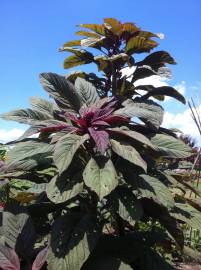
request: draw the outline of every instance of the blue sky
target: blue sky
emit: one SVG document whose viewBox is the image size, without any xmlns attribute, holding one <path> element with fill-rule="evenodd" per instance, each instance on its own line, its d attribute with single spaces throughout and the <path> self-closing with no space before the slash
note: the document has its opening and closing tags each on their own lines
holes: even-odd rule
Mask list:
<svg viewBox="0 0 201 270">
<path fill-rule="evenodd" d="M 142 1 L 128 0 L 121 1 L 115 0 L 104 0 L 100 1 L 92 0 L 78 0 L 74 1 L 70 0 L 36 0 L 32 1 L 22 0 L 2 0 L 0 3 L 0 60 L 1 58 L 0 71 L 1 76 L 0 85 L 0 113 L 16 108 L 28 106 L 28 101 L 30 96 L 46 96 L 39 83 L 38 76 L 39 72 L 50 71 L 65 74 L 69 71 L 63 69 L 63 61 L 65 57 L 65 53 L 59 53 L 58 49 L 64 42 L 75 38 L 76 25 L 82 23 L 100 23 L 104 17 L 115 17 L 122 21 L 130 21 L 135 22 L 143 29 L 158 33 L 165 33 L 165 39 L 161 41 L 160 49 L 167 50 L 176 60 L 178 65 L 172 67 L 173 77 L 171 84 L 181 87 L 185 90 L 185 96 L 188 98 L 195 94 L 201 97 L 201 71 L 200 67 L 201 59 L 201 0 L 171 0 L 167 1 L 155 0 L 140 0 Z M 172 101 L 165 102 L 165 107 L 172 116 L 184 113 L 187 108 Z M 0 141 L 1 139 L 1 131 L 6 137 L 6 132 L 14 128 L 23 129 L 24 127 L 14 123 L 0 120 Z M 169 116 L 169 121 L 174 121 Z M 95 69 L 91 65 L 90 69 Z"/>
</svg>

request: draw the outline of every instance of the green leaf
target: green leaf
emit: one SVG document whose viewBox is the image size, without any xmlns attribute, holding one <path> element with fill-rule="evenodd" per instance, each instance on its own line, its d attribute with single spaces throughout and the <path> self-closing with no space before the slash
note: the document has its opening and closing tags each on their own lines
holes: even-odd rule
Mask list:
<svg viewBox="0 0 201 270">
<path fill-rule="evenodd" d="M 9 165 L 10 165 L 21 160 L 23 160 L 27 158 L 31 158 L 33 156 L 40 154 L 48 153 L 52 153 L 54 148 L 54 145 L 49 145 L 51 144 L 35 141 L 26 141 L 28 142 L 23 142 L 19 143 L 13 148 L 8 152 L 8 154 L 6 164 Z"/>
<path fill-rule="evenodd" d="M 121 217 L 128 222 L 133 225 L 135 224 L 135 222 L 141 219 L 143 215 L 143 209 L 141 204 L 139 200 L 138 201 L 136 197 L 131 191 L 131 190 L 122 186 L 120 186 L 116 189 L 115 190 L 115 194 L 117 195 L 118 203 L 117 201 L 118 208 L 118 212 Z"/>
<path fill-rule="evenodd" d="M 188 204 L 186 203 L 177 203 L 176 202 L 175 207 L 171 213 L 171 217 L 172 216 L 178 220 L 185 222 L 185 223 L 194 228 L 200 230 L 201 218 L 201 212 L 196 209 Z"/>
<path fill-rule="evenodd" d="M 78 77 L 83 78 L 87 77 L 86 76 L 86 73 L 82 71 L 73 71 L 69 73 L 68 74 L 66 77 L 68 80 L 74 83 L 75 81 Z"/>
<path fill-rule="evenodd" d="M 34 109 L 44 113 L 49 114 L 53 117 L 54 109 L 56 109 L 56 105 L 49 101 L 38 97 L 31 97 L 30 99 L 30 103 L 33 108 Z"/>
<path fill-rule="evenodd" d="M 78 112 L 81 106 L 78 94 L 77 94 L 75 89 L 72 83 L 71 83 L 63 76 L 58 75 L 54 73 L 41 73 L 40 76 L 40 81 L 44 89 L 48 92 L 50 96 L 54 98 L 57 103 L 59 103 L 59 107 L 60 106 L 65 109 L 70 109 L 74 111 L 74 110 Z"/>
<path fill-rule="evenodd" d="M 60 175 L 62 176 L 57 175 L 53 177 L 51 181 L 47 184 L 46 190 L 47 196 L 53 203 L 61 203 L 71 199 L 72 198 L 79 194 L 83 189 L 83 185 L 82 178 L 80 174 L 80 172 L 78 172 L 78 173 L 72 176 L 68 175 Z"/>
<path fill-rule="evenodd" d="M 78 56 L 74 55 L 72 55 L 68 57 L 64 60 L 64 68 L 67 69 L 81 65 L 86 64 L 88 64 L 92 62 L 92 60 L 87 59 L 87 57 L 83 55 L 82 58 Z"/>
<path fill-rule="evenodd" d="M 74 134 L 68 134 L 64 136 L 56 143 L 54 154 L 53 157 L 55 164 L 56 165 L 58 169 L 60 174 L 66 170 L 67 170 L 76 152 L 79 148 L 85 141 L 89 139 L 89 135 L 87 134 L 83 135 L 85 136 L 81 136 Z"/>
<path fill-rule="evenodd" d="M 83 28 L 86 28 L 91 30 L 98 34 L 103 35 L 104 37 L 105 33 L 105 29 L 103 25 L 99 24 L 80 24 L 79 26 Z"/>
<path fill-rule="evenodd" d="M 114 18 L 105 18 L 104 21 L 106 27 L 114 34 L 118 36 L 121 35 L 123 29 L 122 25 L 119 21 Z"/>
<path fill-rule="evenodd" d="M 181 140 L 168 135 L 162 134 L 157 134 L 153 137 L 152 137 L 151 141 L 156 148 L 164 157 L 177 158 L 186 158 L 191 156 L 192 155 L 192 151 L 190 147 L 181 141 Z"/>
<path fill-rule="evenodd" d="M 29 109 L 18 109 L 20 110 L 16 110 L 3 114 L 1 114 L 0 117 L 5 120 L 9 120 L 18 122 L 24 124 L 30 125 L 31 124 L 37 124 L 41 121 L 50 119 L 53 117 L 47 112 L 45 113 L 37 110 Z"/>
<path fill-rule="evenodd" d="M 91 158 L 84 170 L 83 174 L 83 178 L 85 183 L 91 190 L 95 191 L 98 196 L 99 196 L 100 200 L 107 195 L 110 194 L 111 191 L 115 189 L 115 188 L 118 184 L 117 174 L 114 166 L 111 160 L 110 159 L 106 161 L 104 165 L 100 167 L 99 166 L 96 161 L 92 158 Z"/>
<path fill-rule="evenodd" d="M 149 38 L 154 37 L 162 39 L 164 38 L 162 38 L 163 34 L 157 34 L 147 31 L 139 31 L 138 35 L 139 37 L 143 37 L 147 39 L 151 39 Z"/>
<path fill-rule="evenodd" d="M 141 31 L 140 30 L 139 26 L 138 28 L 134 23 L 124 23 L 123 26 L 123 30 L 124 32 L 133 33 Z"/>
<path fill-rule="evenodd" d="M 110 57 L 103 55 L 99 55 L 95 57 L 94 58 L 94 62 L 98 64 L 99 70 L 103 70 L 108 67 L 112 68 L 112 67 L 121 65 L 122 67 L 125 63 L 129 62 L 129 58 L 130 59 L 128 55 L 124 53 L 120 53 L 116 55 L 114 55 Z"/>
<path fill-rule="evenodd" d="M 123 129 L 119 128 L 108 128 L 110 129 L 106 129 L 113 134 L 122 135 L 126 137 L 128 137 L 138 142 L 139 143 L 149 146 L 150 148 L 154 148 L 154 147 L 150 140 L 142 134 L 138 132 L 130 130 Z"/>
<path fill-rule="evenodd" d="M 96 225 L 95 221 L 90 215 L 76 213 L 72 213 L 65 216 L 61 216 L 57 218 L 53 225 L 52 230 L 51 236 L 50 247 L 48 251 L 48 255 L 47 260 L 49 270 L 62 270 L 64 269 L 69 270 L 76 270 L 80 269 L 94 248 L 99 237 L 99 231 Z"/>
<path fill-rule="evenodd" d="M 122 144 L 114 140 L 110 140 L 111 146 L 112 146 L 112 150 L 118 155 L 127 160 L 135 165 L 141 167 L 146 173 L 147 168 L 147 164 L 146 163 L 142 158 L 135 148 L 131 147 L 133 146 Z"/>
<path fill-rule="evenodd" d="M 154 97 L 159 95 L 163 95 L 167 96 L 172 97 L 178 100 L 182 103 L 184 104 L 186 103 L 185 99 L 182 94 L 180 94 L 177 90 L 172 87 L 169 86 L 155 87 L 152 85 L 140 85 L 134 88 L 137 89 L 148 91 L 148 93 L 142 96 L 142 100 L 147 99 L 152 96 Z"/>
<path fill-rule="evenodd" d="M 88 105 L 92 105 L 98 101 L 99 101 L 100 98 L 99 97 L 95 87 L 89 82 L 83 79 L 78 77 L 75 82 L 75 87 L 79 95 L 83 105 L 85 104 Z"/>
<path fill-rule="evenodd" d="M 7 166 L 7 170 L 8 172 L 19 171 L 26 171 L 26 172 L 36 168 L 38 169 L 49 166 L 52 164 L 52 159 L 49 155 L 45 153 L 46 154 L 40 154 L 33 156 L 32 157 L 21 160 L 16 160 L 16 161 L 9 164 L 9 166 Z"/>
<path fill-rule="evenodd" d="M 64 67 L 65 69 L 72 68 L 72 67 L 84 64 L 88 64 L 92 62 L 93 62 L 94 57 L 93 56 L 91 53 L 86 51 L 86 50 L 75 49 L 70 47 L 65 47 L 61 50 L 71 52 L 75 55 L 72 55 L 68 57 L 64 60 Z"/>
<path fill-rule="evenodd" d="M 155 201 L 156 201 L 168 208 L 172 208 L 174 205 L 174 200 L 172 195 L 169 189 L 158 179 L 148 175 L 142 174 L 138 177 L 132 177 L 134 178 L 130 181 L 133 181 L 133 186 L 135 186 L 138 190 L 140 193 L 139 197 L 146 198 L 155 199 Z"/>
<path fill-rule="evenodd" d="M 81 40 L 75 40 L 67 42 L 63 45 L 64 48 L 67 47 L 80 46 L 81 44 Z M 62 48 L 59 50 L 61 51 L 64 49 Z"/>
<path fill-rule="evenodd" d="M 99 38 L 100 36 L 100 35 L 93 32 L 90 32 L 82 30 L 83 31 L 79 31 L 75 33 L 77 34 L 75 35 L 84 36 L 95 38 Z"/>
<path fill-rule="evenodd" d="M 133 102 L 132 100 L 126 100 L 123 104 L 124 108 L 114 111 L 115 116 L 116 114 L 126 116 L 131 118 L 136 117 L 140 118 L 141 120 L 150 125 L 153 127 L 158 129 L 162 123 L 163 119 L 164 111 L 162 107 L 155 102 L 150 100 L 145 101 L 141 102 L 137 101 Z"/>
<path fill-rule="evenodd" d="M 149 52 L 149 51 L 159 45 L 158 44 L 158 43 L 153 40 L 138 36 L 136 37 L 134 37 L 130 38 L 126 45 L 125 51 L 127 52 L 125 53 L 131 54 L 136 53 Z"/>
<path fill-rule="evenodd" d="M 10 247 L 16 250 L 20 256 L 26 257 L 26 256 L 30 255 L 31 252 L 34 244 L 36 235 L 35 234 L 35 230 L 34 225 L 31 219 L 23 207 L 20 207 L 16 205 L 15 206 L 9 207 L 4 211 L 3 216 L 3 234 L 5 239 L 5 243 Z"/>
</svg>

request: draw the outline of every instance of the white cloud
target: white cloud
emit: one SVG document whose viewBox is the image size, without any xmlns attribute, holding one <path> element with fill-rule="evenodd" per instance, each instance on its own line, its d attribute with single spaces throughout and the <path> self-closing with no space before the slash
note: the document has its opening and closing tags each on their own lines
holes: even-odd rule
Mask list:
<svg viewBox="0 0 201 270">
<path fill-rule="evenodd" d="M 162 126 L 168 128 L 176 128 L 182 131 L 184 134 L 189 135 L 194 138 L 195 138 L 197 142 L 201 145 L 201 136 L 199 133 L 198 129 L 191 116 L 191 112 L 190 109 L 188 109 L 183 112 L 176 114 L 171 113 L 169 112 L 165 112 Z M 201 110 L 201 105 L 200 104 L 197 108 L 200 112 Z"/>
<path fill-rule="evenodd" d="M 0 129 L 0 141 L 1 143 L 5 143 L 16 139 L 20 137 L 24 132 L 24 130 L 18 128 L 14 128 L 9 130 L 4 129 Z"/>
<path fill-rule="evenodd" d="M 174 87 L 180 94 L 184 95 L 186 90 L 186 85 L 185 81 L 181 81 L 181 83 L 175 85 Z"/>
</svg>

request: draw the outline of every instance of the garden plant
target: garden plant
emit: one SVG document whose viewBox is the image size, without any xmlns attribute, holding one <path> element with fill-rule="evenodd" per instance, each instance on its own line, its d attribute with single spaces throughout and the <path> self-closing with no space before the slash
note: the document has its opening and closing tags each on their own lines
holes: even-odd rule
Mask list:
<svg viewBox="0 0 201 270">
<path fill-rule="evenodd" d="M 64 61 L 64 68 L 68 69 L 86 64 L 96 65 L 99 71 L 89 73 L 77 70 L 64 76 L 53 73 L 40 73 L 40 83 L 50 96 L 50 100 L 34 97 L 30 99 L 31 107 L 26 109 L 19 109 L 0 115 L 4 119 L 19 122 L 30 126 L 18 140 L 7 143 L 11 146 L 0 169 L 0 200 L 1 204 L 0 221 L 0 270 L 10 269 L 87 270 L 147 270 L 170 270 L 176 268 L 176 264 L 183 254 L 199 261 L 199 253 L 184 245 L 183 226 L 187 225 L 199 230 L 201 222 L 201 203 L 197 200 L 186 199 L 185 194 L 190 191 L 200 197 L 200 191 L 171 172 L 160 167 L 160 160 L 164 158 L 184 159 L 192 155 L 192 149 L 180 140 L 172 130 L 161 127 L 164 114 L 162 103 L 166 96 L 172 97 L 185 104 L 185 98 L 175 89 L 169 86 L 155 87 L 151 85 L 135 85 L 136 81 L 153 75 L 168 76 L 170 72 L 166 64 L 176 64 L 174 59 L 168 52 L 155 50 L 162 35 L 142 30 L 133 23 L 124 23 L 112 18 L 106 18 L 102 24 L 81 24 L 77 35 L 79 39 L 67 42 L 60 48 L 61 52 L 70 53 Z M 129 76 L 123 72 L 126 67 L 131 67 L 132 72 Z"/>
</svg>

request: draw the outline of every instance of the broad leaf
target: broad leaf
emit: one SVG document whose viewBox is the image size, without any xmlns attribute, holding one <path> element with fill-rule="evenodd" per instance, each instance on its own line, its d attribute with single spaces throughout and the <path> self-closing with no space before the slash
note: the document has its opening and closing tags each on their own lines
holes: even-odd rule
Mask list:
<svg viewBox="0 0 201 270">
<path fill-rule="evenodd" d="M 76 35 L 90 37 L 95 38 L 99 38 L 100 36 L 100 35 L 90 31 L 90 32 L 82 30 L 83 31 L 80 31 L 76 32 Z"/>
<path fill-rule="evenodd" d="M 50 113 L 48 114 L 53 115 L 54 109 L 58 109 L 56 105 L 49 101 L 48 100 L 37 97 L 31 97 L 30 99 L 30 103 L 33 109 L 37 110 L 44 113 Z"/>
<path fill-rule="evenodd" d="M 33 263 L 32 268 L 32 270 L 40 270 L 44 264 L 47 258 L 47 253 L 48 249 L 46 248 L 42 249 L 37 255 L 36 258 Z"/>
<path fill-rule="evenodd" d="M 186 158 L 191 156 L 192 155 L 192 151 L 190 147 L 182 141 L 181 140 L 168 135 L 162 134 L 157 134 L 153 137 L 152 137 L 151 141 L 156 148 L 164 157 L 177 158 Z"/>
<path fill-rule="evenodd" d="M 45 113 L 37 110 L 31 109 L 18 109 L 20 110 L 16 110 L 0 115 L 1 119 L 15 121 L 20 123 L 29 125 L 33 124 L 37 124 L 41 121 L 50 119 L 53 117 L 48 113 L 47 112 Z"/>
<path fill-rule="evenodd" d="M 196 229 L 200 230 L 201 218 L 201 212 L 196 209 L 188 204 L 186 203 L 177 203 L 176 202 L 175 207 L 171 213 L 172 216 L 176 218 L 176 219 L 184 222 L 190 226 Z"/>
<path fill-rule="evenodd" d="M 96 33 L 104 36 L 105 34 L 105 29 L 103 25 L 97 24 L 81 24 L 78 26 L 89 29 L 95 32 Z"/>
<path fill-rule="evenodd" d="M 99 196 L 100 200 L 107 195 L 110 194 L 111 191 L 115 189 L 115 188 L 118 184 L 117 174 L 113 164 L 111 160 L 107 160 L 100 168 L 96 161 L 92 158 L 91 158 L 86 167 L 83 173 L 83 176 L 85 184 Z"/>
<path fill-rule="evenodd" d="M 154 199 L 158 202 L 166 207 L 170 208 L 174 206 L 174 200 L 172 195 L 169 189 L 158 179 L 149 175 L 141 174 L 140 176 L 135 178 L 133 176 L 133 186 L 137 186 L 136 187 L 140 193 L 139 197 L 146 198 Z"/>
<path fill-rule="evenodd" d="M 76 270 L 80 269 L 94 248 L 98 239 L 99 235 L 99 231 L 95 223 L 95 221 L 91 216 L 77 213 L 72 213 L 65 216 L 61 216 L 57 218 L 53 225 L 51 236 L 50 248 L 49 248 L 47 261 L 49 270 L 64 270 L 62 269 L 71 270 Z"/>
<path fill-rule="evenodd" d="M 47 143 L 40 142 L 32 140 L 32 142 L 30 139 L 30 141 L 18 143 L 17 145 L 8 152 L 7 162 L 5 163 L 9 166 L 12 166 L 13 164 L 28 158 L 29 159 L 30 159 L 34 156 L 44 154 L 50 154 L 53 152 L 54 146 Z"/>
<path fill-rule="evenodd" d="M 81 45 L 81 40 L 71 40 L 73 41 L 66 42 L 63 46 L 64 47 L 59 49 L 61 50 L 59 51 L 63 51 L 63 48 L 68 47 L 79 46 Z"/>
<path fill-rule="evenodd" d="M 125 188 L 125 187 L 122 186 L 115 189 L 115 195 L 117 195 L 118 203 L 117 201 L 118 209 L 118 214 L 125 220 L 131 224 L 134 225 L 136 221 L 141 219 L 143 215 L 143 210 L 140 201 L 137 200 L 136 196 L 132 193 L 130 189 Z"/>
<path fill-rule="evenodd" d="M 138 67 L 140 68 L 136 68 L 134 72 L 132 77 L 132 81 L 131 82 L 133 83 L 138 80 L 149 77 L 155 75 L 157 75 L 157 73 L 152 70 L 148 68 L 140 67 L 142 68 Z"/>
<path fill-rule="evenodd" d="M 88 64 L 92 62 L 93 62 L 93 55 L 90 53 L 84 50 L 74 49 L 69 47 L 65 47 L 64 46 L 63 51 L 68 51 L 74 53 L 74 54 L 68 57 L 64 60 L 64 68 L 67 69 L 74 67 L 79 65 Z"/>
<path fill-rule="evenodd" d="M 114 18 L 105 18 L 104 21 L 106 27 L 114 34 L 118 36 L 121 35 L 121 34 L 123 30 L 122 24 L 117 20 Z"/>
<path fill-rule="evenodd" d="M 24 139 L 33 135 L 40 132 L 41 129 L 49 126 L 56 126 L 67 125 L 67 123 L 65 122 L 53 119 L 48 119 L 50 120 L 44 120 L 40 121 L 37 125 L 34 125 L 29 128 L 15 141 L 14 141 L 10 143 L 17 142 L 24 140 Z"/>
<path fill-rule="evenodd" d="M 155 87 L 152 85 L 141 85 L 134 88 L 137 89 L 148 91 L 148 93 L 142 96 L 142 100 L 147 99 L 152 96 L 154 97 L 159 95 L 163 95 L 167 96 L 172 97 L 178 100 L 182 103 L 184 104 L 186 103 L 185 99 L 182 94 L 180 94 L 177 90 L 172 87 L 168 86 Z"/>
<path fill-rule="evenodd" d="M 89 139 L 89 135 L 87 134 L 83 135 L 85 136 L 81 136 L 74 134 L 67 134 L 59 140 L 56 144 L 54 153 L 53 157 L 55 164 L 56 165 L 58 169 L 60 174 L 66 170 L 67 170 L 76 152 L 79 148 L 85 141 Z"/>
<path fill-rule="evenodd" d="M 48 92 L 50 96 L 54 98 L 57 103 L 63 108 L 72 110 L 79 111 L 79 110 L 81 106 L 79 97 L 73 85 L 63 76 L 58 75 L 54 73 L 41 73 L 40 76 L 40 81 L 44 89 Z"/>
<path fill-rule="evenodd" d="M 87 81 L 83 79 L 78 77 L 75 82 L 75 87 L 81 99 L 83 104 L 92 105 L 98 101 L 100 99 L 97 92 L 95 87 L 90 83 Z"/>
<path fill-rule="evenodd" d="M 134 23 L 124 23 L 123 26 L 123 30 L 124 32 L 133 33 L 138 33 L 140 30 L 139 26 L 138 28 Z"/>
<path fill-rule="evenodd" d="M 0 269 L 5 270 L 20 270 L 20 261 L 14 249 L 12 249 L 0 243 Z"/>
<path fill-rule="evenodd" d="M 162 226 L 166 228 L 169 233 L 175 241 L 180 248 L 182 249 L 184 245 L 184 236 L 182 227 L 180 226 L 178 222 L 174 217 L 170 216 L 169 210 L 166 208 L 157 203 L 151 199 L 143 198 L 145 199 L 141 199 L 141 203 L 142 203 L 145 214 L 145 215 L 153 218 L 158 221 Z"/>
<path fill-rule="evenodd" d="M 16 206 L 9 208 L 9 211 L 5 209 L 3 216 L 3 234 L 5 239 L 5 243 L 10 247 L 16 250 L 20 256 L 26 257 L 31 255 L 32 250 L 35 240 L 36 235 L 35 234 L 35 229 L 32 220 L 22 207 Z"/>
<path fill-rule="evenodd" d="M 158 129 L 162 123 L 163 119 L 164 112 L 163 108 L 156 103 L 150 100 L 149 101 L 141 102 L 138 101 L 134 102 L 131 100 L 127 100 L 127 101 L 122 104 L 125 106 L 125 107 L 114 112 L 114 114 L 117 114 L 125 116 L 132 118 L 133 117 L 137 117 L 139 118 L 146 123 L 150 125 L 153 127 Z"/>
<path fill-rule="evenodd" d="M 59 176 L 57 175 L 53 177 L 51 181 L 47 184 L 46 191 L 48 198 L 53 202 L 57 204 L 57 203 L 61 203 L 66 201 L 74 197 L 80 193 L 83 189 L 83 185 L 82 178 L 80 174 L 80 171 L 76 174 L 71 176 L 67 175 L 63 175 Z"/>
<path fill-rule="evenodd" d="M 135 141 L 141 144 L 143 144 L 149 146 L 150 148 L 154 148 L 154 147 L 150 140 L 142 134 L 138 132 L 130 130 L 118 128 L 110 128 L 106 130 L 113 135 L 113 134 L 116 135 L 130 138 Z"/>
<path fill-rule="evenodd" d="M 127 52 L 125 53 L 131 54 L 136 53 L 149 52 L 149 51 L 159 45 L 158 44 L 156 41 L 149 39 L 148 39 L 144 37 L 136 36 L 138 37 L 134 37 L 130 38 L 126 45 L 125 51 Z"/>
<path fill-rule="evenodd" d="M 164 66 L 166 63 L 171 64 L 176 64 L 175 60 L 173 58 L 168 52 L 164 51 L 158 51 L 149 55 L 143 60 L 135 64 L 139 66 L 143 65 L 147 65 L 150 66 L 153 70 L 158 71 L 159 68 Z"/>
<path fill-rule="evenodd" d="M 135 165 L 141 167 L 146 173 L 147 168 L 147 164 L 146 163 L 137 151 L 136 149 L 129 145 L 126 145 L 122 143 L 120 143 L 114 140 L 110 140 L 111 146 L 112 146 L 112 150 L 118 155 L 127 160 Z"/>
<path fill-rule="evenodd" d="M 105 152 L 108 147 L 109 141 L 109 136 L 107 132 L 103 130 L 99 130 L 92 128 L 88 128 L 89 131 L 91 136 L 93 139 L 96 145 L 97 150 L 102 154 L 104 155 Z"/>
</svg>

